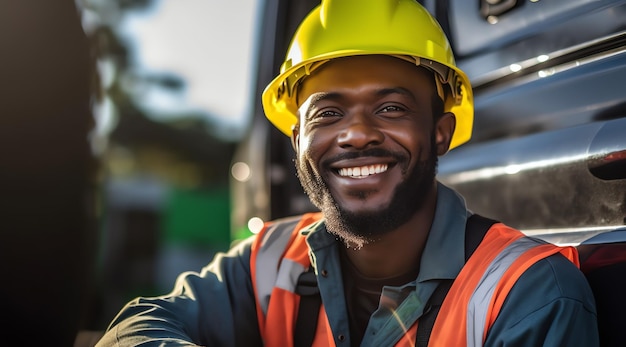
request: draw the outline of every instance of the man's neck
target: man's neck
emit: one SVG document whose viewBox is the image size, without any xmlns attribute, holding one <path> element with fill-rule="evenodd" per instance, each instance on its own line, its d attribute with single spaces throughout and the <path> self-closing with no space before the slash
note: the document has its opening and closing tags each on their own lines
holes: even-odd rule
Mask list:
<svg viewBox="0 0 626 347">
<path fill-rule="evenodd" d="M 422 208 L 416 212 L 410 220 L 397 229 L 385 234 L 377 240 L 368 243 L 357 249 L 348 247 L 347 254 L 353 265 L 364 275 L 371 278 L 386 278 L 400 275 L 419 267 L 419 263 L 433 221 L 436 204 L 436 188 L 431 191 L 432 196 L 428 198 Z"/>
</svg>

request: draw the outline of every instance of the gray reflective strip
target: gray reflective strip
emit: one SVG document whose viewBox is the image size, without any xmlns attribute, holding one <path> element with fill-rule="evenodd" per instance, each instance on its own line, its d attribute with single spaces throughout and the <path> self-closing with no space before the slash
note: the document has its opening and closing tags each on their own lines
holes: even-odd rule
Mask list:
<svg viewBox="0 0 626 347">
<path fill-rule="evenodd" d="M 483 275 L 468 304 L 467 317 L 467 347 L 473 347 L 482 346 L 486 319 L 489 304 L 498 283 L 506 271 L 517 258 L 525 252 L 544 243 L 539 240 L 526 237 L 522 237 L 512 243 L 496 256 Z"/>
<path fill-rule="evenodd" d="M 261 243 L 261 247 L 258 252 L 256 260 L 256 272 L 257 276 L 256 280 L 257 296 L 259 303 L 264 314 L 266 314 L 271 293 L 277 279 L 278 271 L 278 264 L 293 230 L 300 218 L 283 222 L 278 222 L 274 225 L 264 234 L 264 238 Z M 271 268 L 274 271 L 266 271 Z"/>
<path fill-rule="evenodd" d="M 301 264 L 290 259 L 283 259 L 280 266 L 278 273 L 276 282 L 276 286 L 290 292 L 295 292 L 296 285 L 299 277 L 306 269 Z"/>
</svg>

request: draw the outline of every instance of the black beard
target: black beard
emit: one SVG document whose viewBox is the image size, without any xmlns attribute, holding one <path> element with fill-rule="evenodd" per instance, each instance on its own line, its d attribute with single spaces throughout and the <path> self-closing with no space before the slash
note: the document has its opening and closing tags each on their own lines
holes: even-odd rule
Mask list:
<svg viewBox="0 0 626 347">
<path fill-rule="evenodd" d="M 433 189 L 438 161 L 434 134 L 431 140 L 431 150 L 428 157 L 423 160 L 419 160 L 416 166 L 402 182 L 396 187 L 390 204 L 377 210 L 359 213 L 344 210 L 336 201 L 331 194 L 326 183 L 320 174 L 307 162 L 301 162 L 296 159 L 296 170 L 302 186 L 312 203 L 323 212 L 325 217 L 326 229 L 342 239 L 346 244 L 359 248 L 367 243 L 376 241 L 379 237 L 405 224 L 424 204 L 429 192 Z M 392 156 L 398 159 L 398 165 L 406 163 L 408 159 L 403 155 L 395 154 L 380 150 L 363 151 L 358 156 L 366 155 L 371 156 L 379 155 L 386 156 Z M 328 167 L 322 163 L 321 168 Z"/>
</svg>

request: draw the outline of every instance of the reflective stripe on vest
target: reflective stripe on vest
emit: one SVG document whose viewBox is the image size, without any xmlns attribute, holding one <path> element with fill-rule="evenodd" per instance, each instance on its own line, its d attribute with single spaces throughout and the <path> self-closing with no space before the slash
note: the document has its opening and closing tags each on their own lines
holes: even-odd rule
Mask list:
<svg viewBox="0 0 626 347">
<path fill-rule="evenodd" d="M 429 346 L 482 346 L 509 292 L 519 277 L 531 266 L 541 259 L 560 252 L 578 266 L 578 257 L 574 247 L 560 247 L 527 237 L 523 233 L 497 222 L 491 228 L 455 280 L 442 305 L 432 330 Z M 262 337 L 266 346 L 293 346 L 293 335 L 300 297 L 294 292 L 299 275 L 308 269 L 310 262 L 305 237 L 298 234 L 301 229 L 320 219 L 321 215 L 316 213 L 303 216 L 299 221 L 290 223 L 294 228 L 267 228 L 252 246 L 251 267 L 253 284 L 257 298 L 257 312 Z M 322 305 L 319 315 L 314 346 L 334 346 L 334 340 Z M 399 339 L 395 346 L 414 346 L 417 327 L 417 321 Z M 268 271 L 271 267 L 277 271 Z"/>
<path fill-rule="evenodd" d="M 297 218 L 288 219 L 277 223 L 269 224 L 260 232 L 251 249 L 251 275 L 254 289 L 257 299 L 257 316 L 262 337 L 266 346 L 291 346 L 293 342 L 293 334 L 295 319 L 300 297 L 295 293 L 295 289 L 299 275 L 308 269 L 310 262 L 305 236 L 300 235 L 299 231 L 322 218 L 321 213 L 310 213 Z M 266 321 L 271 323 L 266 325 Z"/>
<path fill-rule="evenodd" d="M 455 280 L 442 305 L 431 334 L 429 346 L 482 346 L 489 330 L 495 321 L 508 294 L 515 283 L 524 272 L 539 260 L 560 252 L 578 266 L 578 257 L 574 247 L 560 247 L 527 237 L 520 232 L 497 222 L 489 231 L 481 243 Z"/>
</svg>

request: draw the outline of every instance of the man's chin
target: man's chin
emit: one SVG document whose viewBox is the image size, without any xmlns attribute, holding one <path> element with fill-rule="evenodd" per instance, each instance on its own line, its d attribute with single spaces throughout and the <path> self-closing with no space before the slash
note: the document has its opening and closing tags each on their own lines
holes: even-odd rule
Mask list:
<svg viewBox="0 0 626 347">
<path fill-rule="evenodd" d="M 356 210 L 347 209 L 344 205 L 341 209 L 334 206 L 323 210 L 327 221 L 327 226 L 329 230 L 345 238 L 350 235 L 349 239 L 359 238 L 363 238 L 367 239 L 380 233 L 385 229 L 385 226 L 389 221 L 390 214 L 383 208 L 376 208 L 366 209 L 360 208 Z"/>
<path fill-rule="evenodd" d="M 366 206 L 361 205 L 357 206 L 353 206 L 349 204 L 339 204 L 340 208 L 339 209 L 342 215 L 346 215 L 350 216 L 355 219 L 360 218 L 370 218 L 370 217 L 381 213 L 381 211 L 388 208 L 388 204 L 374 204 Z"/>
<path fill-rule="evenodd" d="M 347 198 L 334 195 L 332 199 L 328 200 L 340 207 L 342 212 L 357 216 L 359 215 L 368 216 L 379 213 L 383 210 L 388 209 L 393 200 L 394 196 L 382 196 L 379 191 L 376 195 L 363 193 L 359 195 L 355 194 Z"/>
</svg>

